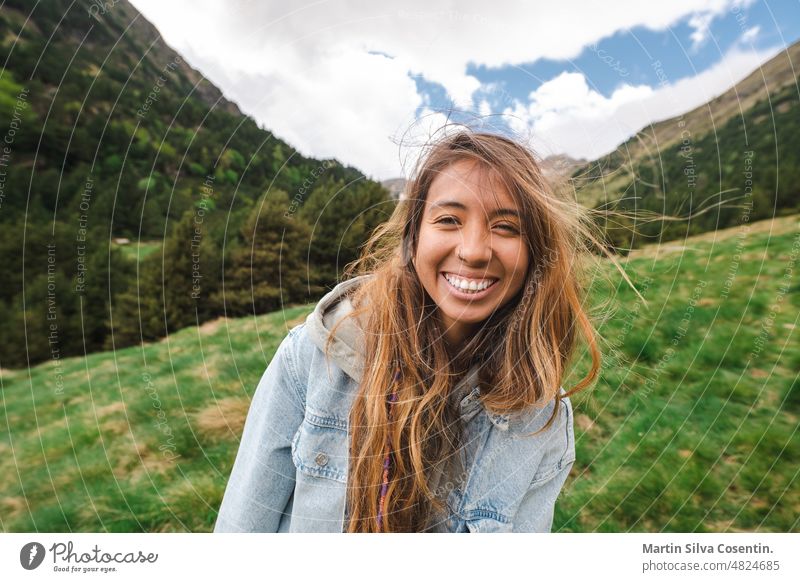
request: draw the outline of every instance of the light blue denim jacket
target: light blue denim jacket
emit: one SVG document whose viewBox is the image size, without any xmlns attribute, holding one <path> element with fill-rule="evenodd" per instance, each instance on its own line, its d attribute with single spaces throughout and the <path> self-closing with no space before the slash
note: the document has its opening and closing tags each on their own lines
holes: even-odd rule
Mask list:
<svg viewBox="0 0 800 582">
<path fill-rule="evenodd" d="M 214 532 L 342 532 L 347 520 L 346 491 L 348 472 L 348 419 L 363 367 L 363 341 L 352 317 L 338 328 L 328 361 L 323 354 L 324 344 L 334 323 L 353 309 L 345 293 L 369 274 L 340 283 L 320 301 L 304 323 L 292 328 L 281 344 L 258 384 L 248 413 L 240 446 L 216 521 Z M 524 435 L 542 427 L 553 412 L 554 400 L 542 409 L 533 409 L 520 416 L 488 413 L 479 399 L 476 369 L 471 369 L 462 381 L 467 394 L 459 404 L 464 433 L 460 462 L 465 469 L 466 480 L 454 487 L 451 480 L 444 484 L 449 516 L 436 531 L 451 532 L 550 532 L 555 502 L 575 460 L 572 405 L 567 397 L 550 429 L 535 436 Z"/>
</svg>

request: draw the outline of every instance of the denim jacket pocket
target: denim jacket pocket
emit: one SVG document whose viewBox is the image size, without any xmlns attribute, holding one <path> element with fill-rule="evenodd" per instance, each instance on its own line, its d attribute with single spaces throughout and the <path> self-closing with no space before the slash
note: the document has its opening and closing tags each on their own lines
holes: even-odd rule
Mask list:
<svg viewBox="0 0 800 582">
<path fill-rule="evenodd" d="M 298 470 L 311 476 L 330 479 L 343 483 L 347 482 L 348 450 L 348 444 L 347 423 L 339 418 L 321 416 L 307 409 L 305 417 L 293 439 L 291 448 L 293 461 Z"/>
<path fill-rule="evenodd" d="M 348 461 L 348 434 L 346 421 L 333 417 L 328 417 L 317 414 L 307 408 L 304 419 L 293 438 L 291 447 L 292 459 L 297 469 L 294 501 L 289 532 L 339 532 L 343 531 L 345 517 Z"/>
</svg>

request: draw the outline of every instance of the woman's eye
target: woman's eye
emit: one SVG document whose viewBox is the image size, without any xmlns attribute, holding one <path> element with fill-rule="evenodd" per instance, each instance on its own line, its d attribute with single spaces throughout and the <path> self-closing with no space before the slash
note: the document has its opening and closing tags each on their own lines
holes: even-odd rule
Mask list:
<svg viewBox="0 0 800 582">
<path fill-rule="evenodd" d="M 517 233 L 517 229 L 513 225 L 505 223 L 503 224 L 496 225 L 502 228 L 504 228 L 510 232 L 515 233 Z"/>
<path fill-rule="evenodd" d="M 453 224 L 457 222 L 455 218 L 451 217 L 447 216 L 449 217 L 444 217 L 440 219 L 436 222 L 437 224 L 442 223 L 446 223 Z"/>
</svg>

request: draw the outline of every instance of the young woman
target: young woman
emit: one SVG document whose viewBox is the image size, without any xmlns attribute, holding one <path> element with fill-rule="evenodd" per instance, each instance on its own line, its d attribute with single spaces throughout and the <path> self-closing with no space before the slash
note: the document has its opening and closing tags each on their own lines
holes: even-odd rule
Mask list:
<svg viewBox="0 0 800 582">
<path fill-rule="evenodd" d="M 434 142 L 420 161 L 402 199 L 389 221 L 375 231 L 359 261 L 349 267 L 346 279 L 325 296 L 305 322 L 293 328 L 280 346 L 257 387 L 214 531 L 458 532 L 551 531 L 554 504 L 575 460 L 572 409 L 568 396 L 592 383 L 600 365 L 594 330 L 583 308 L 578 265 L 585 226 L 575 204 L 560 199 L 549 189 L 533 156 L 523 145 L 499 135 L 463 130 Z M 560 385 L 580 334 L 585 338 L 592 360 L 590 372 L 568 393 Z"/>
</svg>

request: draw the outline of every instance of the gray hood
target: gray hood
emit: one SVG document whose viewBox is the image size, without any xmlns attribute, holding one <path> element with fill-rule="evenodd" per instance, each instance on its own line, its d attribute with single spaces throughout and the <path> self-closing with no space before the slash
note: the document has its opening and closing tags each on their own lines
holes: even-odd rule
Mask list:
<svg viewBox="0 0 800 582">
<path fill-rule="evenodd" d="M 314 310 L 306 319 L 306 326 L 310 339 L 324 353 L 326 343 L 335 324 L 354 310 L 348 294 L 372 275 L 366 274 L 349 279 L 338 284 L 319 301 Z M 363 334 L 356 322 L 355 318 L 348 318 L 337 330 L 331 345 L 329 354 L 334 363 L 342 369 L 345 373 L 356 381 L 360 381 L 363 371 L 363 355 L 364 351 Z"/>
</svg>

